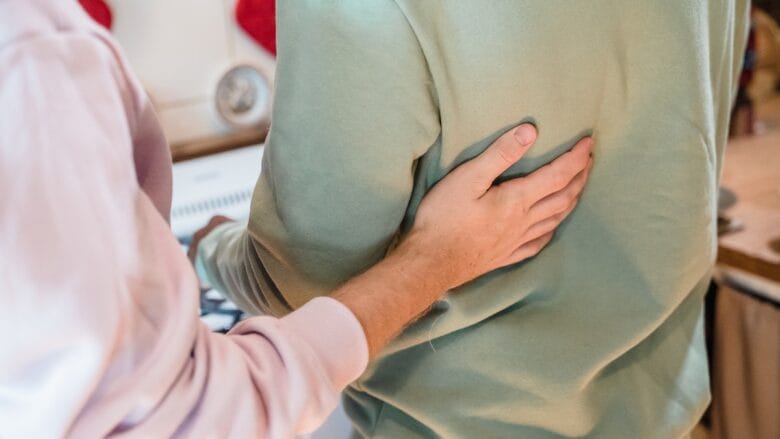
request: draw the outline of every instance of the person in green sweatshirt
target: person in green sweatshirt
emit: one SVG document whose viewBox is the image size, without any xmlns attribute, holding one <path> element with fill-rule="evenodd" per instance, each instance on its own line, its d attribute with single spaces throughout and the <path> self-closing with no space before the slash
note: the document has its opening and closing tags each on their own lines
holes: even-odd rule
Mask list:
<svg viewBox="0 0 780 439">
<path fill-rule="evenodd" d="M 533 171 L 569 149 L 584 134 L 594 135 L 596 160 L 587 191 L 548 247 L 532 259 L 490 273 L 451 292 L 382 352 L 345 394 L 345 406 L 359 437 L 522 438 L 579 437 L 610 438 L 671 438 L 687 436 L 707 406 L 709 395 L 707 365 L 702 329 L 703 298 L 716 255 L 716 196 L 730 110 L 747 33 L 748 0 L 675 1 L 519 1 L 315 0 L 278 3 L 278 61 L 273 121 L 248 224 L 227 223 L 212 229 L 198 247 L 197 267 L 202 278 L 223 291 L 249 312 L 282 315 L 333 289 L 380 260 L 413 223 L 420 200 L 448 172 L 479 153 L 507 128 L 527 120 L 539 127 L 537 145 L 505 175 L 510 179 Z"/>
</svg>

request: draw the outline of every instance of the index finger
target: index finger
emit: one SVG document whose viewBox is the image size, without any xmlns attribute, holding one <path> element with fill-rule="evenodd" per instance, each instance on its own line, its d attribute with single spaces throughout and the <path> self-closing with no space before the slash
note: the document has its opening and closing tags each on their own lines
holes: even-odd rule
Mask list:
<svg viewBox="0 0 780 439">
<path fill-rule="evenodd" d="M 529 206 L 550 195 L 566 188 L 571 180 L 587 167 L 593 147 L 593 140 L 588 136 L 579 141 L 572 149 L 541 168 L 524 177 L 506 181 L 500 185 L 513 189 L 522 191 Z"/>
<path fill-rule="evenodd" d="M 513 129 L 507 131 L 495 141 L 482 153 L 470 161 L 461 165 L 462 172 L 472 173 L 479 184 L 478 190 L 480 194 L 488 190 L 499 176 L 520 159 L 535 142 L 537 135 L 537 129 L 530 123 L 524 123 Z"/>
</svg>

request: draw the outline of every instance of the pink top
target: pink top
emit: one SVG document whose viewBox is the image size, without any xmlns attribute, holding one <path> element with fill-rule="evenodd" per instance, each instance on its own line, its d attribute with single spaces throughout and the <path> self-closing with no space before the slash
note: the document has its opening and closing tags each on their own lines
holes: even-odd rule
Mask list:
<svg viewBox="0 0 780 439">
<path fill-rule="evenodd" d="M 316 299 L 286 318 L 254 317 L 243 322 L 227 336 L 209 332 L 197 319 L 198 293 L 196 276 L 167 226 L 171 189 L 170 155 L 149 101 L 110 36 L 85 15 L 74 0 L 0 0 L 0 304 L 0 437 L 31 437 L 128 435 L 141 437 L 196 436 L 205 437 L 287 437 L 314 429 L 336 405 L 339 392 L 362 372 L 367 363 L 367 344 L 359 322 L 346 307 L 331 298 Z"/>
</svg>

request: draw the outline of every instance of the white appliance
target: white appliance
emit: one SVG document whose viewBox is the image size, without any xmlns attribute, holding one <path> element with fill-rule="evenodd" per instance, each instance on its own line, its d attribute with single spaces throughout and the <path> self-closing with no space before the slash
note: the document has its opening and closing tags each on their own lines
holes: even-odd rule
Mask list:
<svg viewBox="0 0 780 439">
<path fill-rule="evenodd" d="M 113 35 L 120 43 L 133 69 L 152 99 L 169 142 L 175 145 L 206 138 L 225 136 L 238 131 L 269 124 L 275 64 L 275 58 L 256 44 L 237 25 L 233 15 L 235 0 L 171 0 L 159 1 L 137 0 L 114 0 L 108 2 L 113 12 Z M 220 116 L 220 110 L 227 113 L 228 117 Z M 222 91 L 216 91 L 222 79 Z"/>
</svg>

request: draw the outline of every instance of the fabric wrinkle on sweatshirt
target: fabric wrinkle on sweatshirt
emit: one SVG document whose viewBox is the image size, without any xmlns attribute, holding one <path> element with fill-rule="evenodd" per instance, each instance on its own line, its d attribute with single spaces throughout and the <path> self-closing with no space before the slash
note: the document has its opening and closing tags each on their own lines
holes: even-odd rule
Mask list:
<svg viewBox="0 0 780 439">
<path fill-rule="evenodd" d="M 605 0 L 579 2 L 562 0 L 466 2 L 399 0 L 312 1 L 277 3 L 278 60 L 273 120 L 248 226 L 235 225 L 208 236 L 201 250 L 202 274 L 247 310 L 283 315 L 381 260 L 399 232 L 408 231 L 424 193 L 456 166 L 481 152 L 501 133 L 523 121 L 534 121 L 539 131 L 537 143 L 504 177 L 530 173 L 570 148 L 580 136 L 592 132 L 595 142 L 593 173 L 576 209 L 557 230 L 554 239 L 538 256 L 515 266 L 495 271 L 457 289 L 392 343 L 347 392 L 345 407 L 362 437 L 520 437 L 667 438 L 684 436 L 701 417 L 709 398 L 706 355 L 702 331 L 702 303 L 716 255 L 716 197 L 731 104 L 735 93 L 748 26 L 749 3 L 743 0 L 620 2 Z"/>
<path fill-rule="evenodd" d="M 0 266 L 3 306 L 0 343 L 0 437 L 265 437 L 286 439 L 314 429 L 336 406 L 341 390 L 364 370 L 369 353 L 361 325 L 347 307 L 330 298 L 318 298 L 283 319 L 252 317 L 240 323 L 227 335 L 212 333 L 198 319 L 199 290 L 196 275 L 168 226 L 171 197 L 171 159 L 169 150 L 149 100 L 110 35 L 87 17 L 75 0 L 0 0 Z"/>
</svg>

